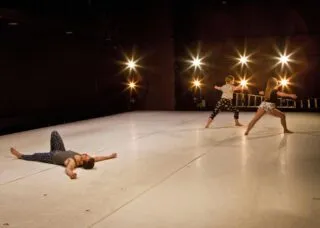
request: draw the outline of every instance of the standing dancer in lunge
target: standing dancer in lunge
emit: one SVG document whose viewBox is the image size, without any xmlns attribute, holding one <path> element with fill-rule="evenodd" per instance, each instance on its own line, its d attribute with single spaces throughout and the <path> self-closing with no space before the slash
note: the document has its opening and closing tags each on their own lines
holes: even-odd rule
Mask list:
<svg viewBox="0 0 320 228">
<path fill-rule="evenodd" d="M 220 111 L 225 110 L 234 112 L 234 118 L 236 127 L 237 126 L 241 126 L 243 125 L 239 123 L 239 110 L 232 105 L 232 103 L 233 95 L 234 91 L 241 90 L 242 86 L 240 85 L 236 87 L 235 85 L 234 87 L 234 77 L 230 75 L 225 78 L 225 80 L 226 84 L 221 87 L 215 86 L 214 88 L 223 92 L 220 100 L 217 103 L 213 112 L 210 116 L 205 127 L 206 128 L 208 128 L 212 122 L 215 117 Z"/>
<path fill-rule="evenodd" d="M 250 131 L 260 118 L 266 113 L 270 114 L 281 119 L 281 124 L 284 130 L 284 133 L 294 133 L 290 131 L 289 131 L 287 127 L 285 114 L 276 108 L 276 104 L 277 102 L 278 96 L 283 97 L 288 97 L 294 99 L 298 97 L 294 94 L 289 94 L 282 92 L 278 91 L 280 86 L 275 78 L 272 77 L 268 80 L 266 89 L 264 95 L 265 100 L 261 103 L 254 117 L 249 124 L 245 133 L 245 135 L 248 135 Z"/>
</svg>

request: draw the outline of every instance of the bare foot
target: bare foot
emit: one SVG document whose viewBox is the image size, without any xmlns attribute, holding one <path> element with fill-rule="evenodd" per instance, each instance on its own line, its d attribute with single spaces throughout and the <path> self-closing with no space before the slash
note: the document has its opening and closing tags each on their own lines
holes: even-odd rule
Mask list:
<svg viewBox="0 0 320 228">
<path fill-rule="evenodd" d="M 235 119 L 235 126 L 243 126 L 239 121 L 238 119 Z"/>
<path fill-rule="evenodd" d="M 209 118 L 206 125 L 205 124 L 205 128 L 209 128 L 209 127 L 213 120 L 210 118 Z"/>
<path fill-rule="evenodd" d="M 287 134 L 295 133 L 291 131 L 287 129 L 288 130 L 284 130 L 284 133 L 289 133 Z"/>
<path fill-rule="evenodd" d="M 19 159 L 22 157 L 22 154 L 15 149 L 14 148 L 10 148 L 11 153 Z"/>
<path fill-rule="evenodd" d="M 110 155 L 111 160 L 113 158 L 117 158 L 117 153 L 114 153 Z"/>
<path fill-rule="evenodd" d="M 77 173 L 70 173 L 72 174 L 68 174 L 68 175 L 70 178 L 71 179 L 77 179 Z"/>
</svg>

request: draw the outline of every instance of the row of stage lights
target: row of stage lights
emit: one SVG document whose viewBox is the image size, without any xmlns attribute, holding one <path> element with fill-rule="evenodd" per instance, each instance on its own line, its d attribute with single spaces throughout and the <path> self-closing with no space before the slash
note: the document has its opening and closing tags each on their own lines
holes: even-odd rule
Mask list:
<svg viewBox="0 0 320 228">
<path fill-rule="evenodd" d="M 191 68 L 192 66 L 195 70 L 197 69 L 201 69 L 201 65 L 203 65 L 202 59 L 198 58 L 200 57 L 196 57 L 189 61 L 191 64 Z M 281 55 L 281 56 L 276 59 L 278 59 L 278 63 L 282 65 L 282 66 L 287 65 L 291 60 L 288 56 L 284 55 Z M 248 57 L 246 56 L 240 56 L 238 59 L 238 64 L 245 65 L 247 65 L 250 61 Z M 193 79 L 192 81 L 192 85 L 195 89 L 196 88 L 200 89 L 203 84 L 202 84 L 200 79 Z M 242 88 L 247 88 L 249 83 L 249 80 L 245 78 L 240 78 L 239 83 Z M 289 79 L 285 78 L 281 78 L 278 82 L 282 87 L 287 87 L 290 83 Z"/>
<path fill-rule="evenodd" d="M 281 64 L 281 69 L 285 66 L 289 66 L 289 62 L 296 62 L 289 57 L 294 53 L 292 53 L 288 55 L 286 53 L 282 54 L 278 51 L 279 52 L 279 56 L 273 58 L 277 60 L 276 66 L 277 65 Z M 195 72 L 197 69 L 202 70 L 202 66 L 206 64 L 203 61 L 204 58 L 200 58 L 198 54 L 195 58 L 193 56 L 191 60 L 186 60 L 190 65 L 188 69 L 193 68 Z M 127 60 L 124 64 L 125 66 L 124 70 L 129 70 L 129 72 L 136 71 L 136 67 L 141 67 L 137 64 L 138 60 L 131 59 L 127 58 Z M 234 58 L 238 61 L 237 65 L 241 64 L 241 67 L 246 66 L 248 66 L 248 63 L 251 62 L 250 55 L 244 55 L 246 54 L 240 55 L 240 53 L 238 58 Z M 193 87 L 200 90 L 203 85 L 200 79 L 198 78 L 194 78 L 191 82 Z M 129 88 L 131 92 L 137 89 L 137 82 L 133 80 L 129 80 L 126 84 L 128 90 Z M 285 78 L 281 78 L 278 81 L 281 86 L 286 87 L 290 84 L 290 82 L 289 78 L 283 77 Z M 244 78 L 240 78 L 239 83 L 243 88 L 247 88 L 250 83 L 249 84 L 249 79 Z"/>
<path fill-rule="evenodd" d="M 277 60 L 276 66 L 277 65 L 281 65 L 281 69 L 283 69 L 287 65 L 290 69 L 289 62 L 296 62 L 289 57 L 295 53 L 292 53 L 288 55 L 286 53 L 286 50 L 284 54 L 281 54 L 278 49 L 279 56 L 278 57 L 274 57 L 272 58 Z M 187 61 L 190 65 L 188 69 L 193 68 L 195 72 L 197 69 L 202 70 L 202 66 L 206 64 L 203 61 L 204 58 L 200 58 L 198 54 L 195 58 L 191 55 L 192 56 L 192 60 Z M 236 58 L 234 58 L 238 61 L 237 65 L 241 65 L 241 67 L 248 66 L 248 63 L 251 62 L 250 56 L 248 56 L 244 54 L 242 55 L 238 53 L 240 57 Z M 191 81 L 192 87 L 193 87 L 200 90 L 203 85 L 200 79 L 199 78 L 195 78 Z M 278 83 L 283 87 L 287 87 L 290 83 L 290 82 L 289 78 L 283 77 L 278 80 Z M 248 87 L 249 83 L 249 79 L 248 79 L 244 78 L 240 78 L 240 80 L 238 81 L 240 85 L 243 89 Z"/>
<path fill-rule="evenodd" d="M 193 79 L 192 83 L 192 87 L 199 89 L 201 88 L 203 84 L 202 85 L 201 80 L 197 79 Z M 285 78 L 283 79 L 278 80 L 278 83 L 283 87 L 287 87 L 289 84 L 290 83 L 288 79 Z M 246 88 L 248 87 L 248 83 L 249 83 L 247 79 L 240 79 L 239 83 L 242 88 Z"/>
</svg>

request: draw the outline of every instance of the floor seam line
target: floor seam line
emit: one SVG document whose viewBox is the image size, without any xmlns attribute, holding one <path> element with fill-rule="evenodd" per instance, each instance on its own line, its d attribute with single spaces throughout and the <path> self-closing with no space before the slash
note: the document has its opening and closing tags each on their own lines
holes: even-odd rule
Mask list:
<svg viewBox="0 0 320 228">
<path fill-rule="evenodd" d="M 209 147 L 205 152 L 199 155 L 192 159 L 184 165 L 175 170 L 171 173 L 166 176 L 158 182 L 154 184 L 134 197 L 120 206 L 118 208 L 104 216 L 100 219 L 88 226 L 88 228 L 92 228 L 93 227 L 101 222 L 114 214 L 123 208 L 136 200 L 145 194 L 161 184 L 182 170 L 195 161 L 211 152 L 210 151 Z M 213 146 L 219 145 L 221 142 L 222 141 L 217 141 Z M 233 135 L 232 135 L 231 138 L 235 136 Z M 223 141 L 227 139 L 222 140 Z"/>
<path fill-rule="evenodd" d="M 185 168 L 196 160 L 202 157 L 208 153 L 206 152 L 197 156 L 191 160 L 181 167 L 180 167 L 172 172 L 168 175 L 166 176 L 158 182 L 154 184 L 145 190 L 134 197 L 130 200 L 123 204 L 115 210 L 105 216 L 102 217 L 102 218 L 95 222 L 88 226 L 91 227 L 92 227 L 96 225 L 112 215 L 117 212 L 121 209 L 129 204 L 139 198 L 146 193 L 150 191 L 164 182 L 177 173 Z"/>
</svg>

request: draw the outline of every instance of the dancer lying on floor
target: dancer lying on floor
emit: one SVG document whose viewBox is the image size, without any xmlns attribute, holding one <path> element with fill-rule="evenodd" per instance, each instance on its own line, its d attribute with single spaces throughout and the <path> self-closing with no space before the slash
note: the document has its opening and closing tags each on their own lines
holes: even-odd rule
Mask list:
<svg viewBox="0 0 320 228">
<path fill-rule="evenodd" d="M 108 156 L 100 156 L 92 157 L 86 154 L 82 154 L 78 153 L 68 150 L 66 151 L 63 141 L 61 137 L 57 131 L 52 131 L 50 141 L 51 147 L 50 152 L 44 153 L 35 153 L 31 155 L 25 155 L 19 152 L 15 149 L 11 147 L 11 153 L 19 159 L 31 161 L 35 161 L 53 164 L 65 166 L 66 167 L 65 172 L 71 179 L 77 179 L 77 174 L 73 171 L 78 167 L 82 167 L 85 169 L 93 169 L 95 162 L 116 158 L 118 154 L 114 153 Z"/>
<path fill-rule="evenodd" d="M 285 114 L 276 108 L 276 104 L 277 102 L 278 96 L 283 97 L 288 97 L 294 99 L 298 97 L 294 94 L 289 94 L 282 92 L 278 91 L 280 86 L 275 78 L 269 78 L 266 89 L 264 93 L 264 95 L 265 101 L 262 102 L 259 107 L 255 115 L 249 124 L 245 133 L 245 135 L 248 135 L 250 131 L 261 117 L 266 113 L 270 114 L 276 117 L 280 118 L 282 127 L 283 127 L 284 131 L 284 133 L 293 133 L 287 129 L 286 117 Z"/>
</svg>

